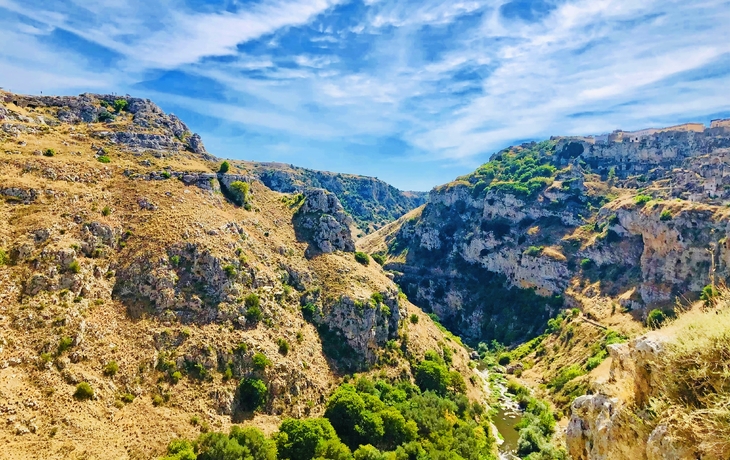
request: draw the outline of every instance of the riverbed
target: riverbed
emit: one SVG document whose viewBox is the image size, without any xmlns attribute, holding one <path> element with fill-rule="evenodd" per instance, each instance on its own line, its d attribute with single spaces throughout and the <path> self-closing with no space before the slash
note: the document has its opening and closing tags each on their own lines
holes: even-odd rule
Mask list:
<svg viewBox="0 0 730 460">
<path fill-rule="evenodd" d="M 491 394 L 493 389 L 496 389 L 499 394 L 497 411 L 493 419 L 493 423 L 501 438 L 499 446 L 499 450 L 500 460 L 514 460 L 519 458 L 516 454 L 519 435 L 515 427 L 522 420 L 522 413 L 518 404 L 507 391 L 506 386 L 500 382 L 489 383 L 489 373 L 487 369 L 476 370 L 484 380 L 485 384 L 485 391 Z"/>
</svg>

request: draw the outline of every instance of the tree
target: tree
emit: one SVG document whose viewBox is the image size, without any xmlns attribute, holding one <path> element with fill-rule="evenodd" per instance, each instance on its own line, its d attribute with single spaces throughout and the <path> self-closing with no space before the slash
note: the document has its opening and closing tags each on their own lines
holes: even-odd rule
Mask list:
<svg viewBox="0 0 730 460">
<path fill-rule="evenodd" d="M 327 419 L 319 418 L 299 420 L 289 418 L 284 420 L 280 426 L 279 431 L 275 437 L 278 450 L 279 457 L 284 460 L 310 460 L 314 458 L 319 446 L 329 441 L 338 439 L 335 431 L 331 424 Z"/>
<path fill-rule="evenodd" d="M 366 410 L 365 404 L 362 398 L 351 385 L 341 385 L 328 400 L 325 416 L 336 430 L 343 442 L 351 448 L 358 446 L 361 435 L 356 428 L 363 423 L 363 414 Z M 359 431 L 363 431 L 365 427 L 361 426 Z"/>
<path fill-rule="evenodd" d="M 447 392 L 450 382 L 449 372 L 445 366 L 433 361 L 423 361 L 416 367 L 415 378 L 416 383 L 422 391 L 433 391 L 440 395 L 444 395 Z"/>
<path fill-rule="evenodd" d="M 276 460 L 277 456 L 276 445 L 272 440 L 267 439 L 263 432 L 256 428 L 252 427 L 248 427 L 242 428 L 238 426 L 232 426 L 229 437 L 236 440 L 239 445 L 246 447 L 254 460 Z"/>
<path fill-rule="evenodd" d="M 239 399 L 242 409 L 246 411 L 255 411 L 264 405 L 268 397 L 268 390 L 265 384 L 262 380 L 255 378 L 243 378 L 239 385 Z"/>
<path fill-rule="evenodd" d="M 234 202 L 240 206 L 247 206 L 249 198 L 250 184 L 242 181 L 233 181 L 229 187 L 230 193 Z"/>
<path fill-rule="evenodd" d="M 218 172 L 224 174 L 228 172 L 230 168 L 230 165 L 228 161 L 223 161 L 221 164 Z"/>
</svg>

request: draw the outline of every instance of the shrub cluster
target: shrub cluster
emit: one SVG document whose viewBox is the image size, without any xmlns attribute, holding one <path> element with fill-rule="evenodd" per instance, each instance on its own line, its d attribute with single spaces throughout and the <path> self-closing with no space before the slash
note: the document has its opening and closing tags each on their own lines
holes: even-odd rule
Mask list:
<svg viewBox="0 0 730 460">
<path fill-rule="evenodd" d="M 196 441 L 176 440 L 170 443 L 165 460 L 201 459 L 218 460 L 238 458 L 260 460 L 310 460 L 314 459 L 355 460 L 375 459 L 381 460 L 438 459 L 495 460 L 495 442 L 487 419 L 483 419 L 484 407 L 476 403 L 472 404 L 464 395 L 451 393 L 441 395 L 431 391 L 425 391 L 405 380 L 392 383 L 383 380 L 373 381 L 366 378 L 361 378 L 353 382 L 342 384 L 329 398 L 323 418 L 288 419 L 282 421 L 277 432 L 269 440 L 257 429 L 234 427 L 229 434 L 219 433 L 204 433 Z M 239 387 L 241 399 L 246 393 L 250 406 L 259 401 L 265 385 L 256 383 L 255 379 L 244 379 Z"/>
</svg>

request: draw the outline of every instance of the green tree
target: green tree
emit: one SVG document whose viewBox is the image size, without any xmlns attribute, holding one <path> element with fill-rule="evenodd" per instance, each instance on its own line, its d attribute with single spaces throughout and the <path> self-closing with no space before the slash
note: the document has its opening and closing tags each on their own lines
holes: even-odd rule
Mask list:
<svg viewBox="0 0 730 460">
<path fill-rule="evenodd" d="M 284 420 L 279 427 L 279 431 L 275 436 L 279 457 L 284 460 L 310 460 L 314 458 L 320 443 L 338 439 L 335 431 L 328 419 L 318 418 L 298 420 L 289 418 Z"/>
<path fill-rule="evenodd" d="M 221 164 L 218 172 L 224 174 L 228 172 L 230 168 L 230 165 L 228 161 L 223 161 Z"/>
<path fill-rule="evenodd" d="M 229 437 L 236 440 L 238 444 L 247 448 L 253 460 L 276 460 L 277 456 L 276 445 L 273 440 L 267 439 L 262 431 L 253 427 L 246 427 L 242 428 L 238 426 L 232 426 Z"/>
<path fill-rule="evenodd" d="M 250 184 L 242 181 L 235 181 L 230 184 L 229 189 L 231 195 L 234 202 L 240 206 L 247 206 L 249 201 Z"/>
<path fill-rule="evenodd" d="M 445 366 L 439 363 L 431 361 L 423 361 L 416 367 L 415 378 L 416 383 L 422 391 L 433 391 L 440 395 L 444 395 L 447 393 L 450 382 L 449 371 Z"/>
<path fill-rule="evenodd" d="M 255 411 L 264 405 L 268 397 L 268 390 L 265 384 L 262 380 L 255 378 L 245 378 L 241 380 L 238 388 L 239 392 L 239 401 L 243 410 L 248 411 Z"/>
</svg>

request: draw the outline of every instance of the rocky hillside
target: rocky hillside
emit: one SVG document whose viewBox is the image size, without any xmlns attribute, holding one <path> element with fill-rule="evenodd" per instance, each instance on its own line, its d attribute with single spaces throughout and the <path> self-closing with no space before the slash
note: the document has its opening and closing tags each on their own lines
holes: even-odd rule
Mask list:
<svg viewBox="0 0 730 460">
<path fill-rule="evenodd" d="M 356 371 L 386 379 L 411 381 L 414 365 L 430 352 L 465 377 L 463 390 L 473 398 L 481 395 L 463 347 L 408 301 L 378 265 L 356 262 L 349 219 L 336 196 L 323 190 L 307 189 L 297 196 L 274 192 L 252 174 L 218 173 L 220 165 L 182 121 L 164 113 L 149 100 L 96 95 L 73 97 L 31 97 L 0 92 L 0 372 L 0 410 L 7 422 L 0 429 L 4 458 L 150 458 L 161 455 L 172 437 L 193 437 L 202 431 L 225 428 L 243 420 L 271 434 L 284 416 L 320 416 L 324 402 L 345 375 Z M 248 391 L 256 391 L 255 405 Z"/>
<path fill-rule="evenodd" d="M 591 138 L 559 138 L 512 147 L 500 152 L 473 173 L 431 191 L 427 205 L 358 243 L 363 250 L 386 256 L 386 268 L 394 272 L 396 281 L 413 301 L 427 311 L 436 313 L 447 327 L 473 342 L 496 340 L 507 344 L 540 334 L 548 319 L 563 307 L 589 308 L 594 317 L 607 322 L 624 311 L 642 320 L 651 309 L 671 307 L 677 298 L 694 298 L 712 279 L 725 280 L 730 274 L 730 252 L 726 237 L 730 216 L 727 204 L 730 199 L 730 127 L 720 123 L 702 131 L 664 130 L 634 140 L 613 136 L 603 143 Z"/>
<path fill-rule="evenodd" d="M 378 229 L 402 216 L 409 211 L 423 204 L 428 196 L 423 192 L 415 192 L 401 191 L 377 178 L 312 170 L 285 164 L 235 161 L 233 163 L 247 173 L 257 178 L 267 186 L 273 190 L 285 193 L 297 193 L 306 188 L 323 188 L 335 194 L 346 210 L 353 218 L 360 232 L 366 234 Z"/>
</svg>

